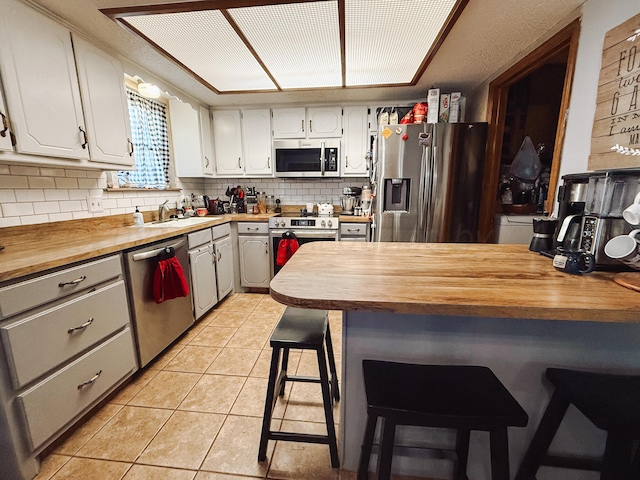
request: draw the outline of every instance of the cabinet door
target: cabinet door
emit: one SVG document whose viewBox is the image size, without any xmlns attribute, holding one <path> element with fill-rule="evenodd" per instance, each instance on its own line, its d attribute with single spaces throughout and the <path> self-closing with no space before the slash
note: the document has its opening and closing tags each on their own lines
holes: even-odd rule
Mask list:
<svg viewBox="0 0 640 480">
<path fill-rule="evenodd" d="M 269 236 L 239 236 L 239 244 L 241 285 L 247 287 L 268 287 L 270 279 L 269 250 Z"/>
<path fill-rule="evenodd" d="M 367 142 L 369 134 L 368 121 L 368 111 L 367 107 L 345 107 L 344 112 L 344 132 L 342 156 L 342 166 L 341 170 L 343 176 L 367 176 Z"/>
<path fill-rule="evenodd" d="M 214 176 L 213 153 L 213 140 L 211 126 L 210 112 L 208 108 L 200 105 L 199 107 L 200 121 L 200 130 L 203 160 L 203 172 L 205 176 Z"/>
<path fill-rule="evenodd" d="M 199 113 L 188 103 L 182 102 L 178 100 L 170 100 L 169 110 L 169 114 L 171 125 L 171 134 L 173 155 L 175 163 L 177 175 L 181 177 L 197 177 L 202 176 L 202 166 L 201 159 Z"/>
<path fill-rule="evenodd" d="M 73 42 L 89 142 L 90 159 L 94 161 L 133 167 L 134 163 L 128 107 L 124 86 L 124 72 L 120 61 L 74 35 Z"/>
<path fill-rule="evenodd" d="M 12 133 L 10 127 L 10 121 L 1 89 L 0 90 L 0 151 L 13 151 L 13 145 L 11 137 Z"/>
<path fill-rule="evenodd" d="M 306 138 L 307 129 L 306 124 L 305 107 L 298 107 L 296 108 L 291 108 L 273 109 L 273 138 Z"/>
<path fill-rule="evenodd" d="M 308 136 L 310 138 L 317 138 L 342 137 L 342 107 L 322 107 L 320 108 L 308 108 L 309 129 Z"/>
<path fill-rule="evenodd" d="M 233 252 L 230 237 L 226 237 L 215 242 L 214 243 L 214 248 L 216 255 L 216 272 L 218 292 L 218 299 L 221 300 L 234 289 L 234 284 Z"/>
<path fill-rule="evenodd" d="M 242 110 L 242 138 L 245 169 L 245 175 L 272 175 L 271 148 L 271 118 L 269 109 L 259 109 L 257 110 Z"/>
<path fill-rule="evenodd" d="M 212 113 L 213 127 L 213 140 L 216 164 L 216 173 L 219 175 L 243 175 L 242 156 L 241 127 L 239 110 L 229 110 L 227 111 L 215 111 Z"/>
<path fill-rule="evenodd" d="M 0 17 L 0 66 L 7 104 L 19 152 L 76 159 L 89 159 L 89 151 L 87 147 L 83 115 L 70 32 L 59 24 L 24 4 L 14 0 L 5 0 Z"/>
<path fill-rule="evenodd" d="M 217 303 L 217 290 L 213 250 L 213 244 L 210 244 L 189 252 L 189 258 L 191 269 L 193 296 L 195 318 L 198 319 L 212 307 Z"/>
</svg>

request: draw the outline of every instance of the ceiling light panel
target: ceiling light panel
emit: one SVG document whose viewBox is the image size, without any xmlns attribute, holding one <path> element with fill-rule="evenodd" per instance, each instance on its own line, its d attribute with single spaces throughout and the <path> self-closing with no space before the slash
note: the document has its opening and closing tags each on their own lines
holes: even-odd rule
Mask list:
<svg viewBox="0 0 640 480">
<path fill-rule="evenodd" d="M 156 14 L 127 17 L 124 19 L 164 50 L 219 91 L 268 90 L 277 90 L 275 86 L 264 70 L 221 13 L 215 10 L 181 13 Z"/>
<path fill-rule="evenodd" d="M 400 1 L 378 0 L 345 0 L 346 70 L 346 86 L 410 83 L 432 45 L 457 0 L 404 0 Z"/>
<path fill-rule="evenodd" d="M 317 2 L 295 3 L 235 9 L 229 9 L 230 14 L 276 81 L 282 89 L 325 87 L 338 87 L 342 85 L 340 49 L 340 36 L 337 1 L 319 1 Z"/>
</svg>

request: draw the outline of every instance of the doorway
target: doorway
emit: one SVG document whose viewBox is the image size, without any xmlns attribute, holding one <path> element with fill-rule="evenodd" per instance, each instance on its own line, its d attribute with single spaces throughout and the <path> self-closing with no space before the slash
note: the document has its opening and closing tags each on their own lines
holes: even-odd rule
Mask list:
<svg viewBox="0 0 640 480">
<path fill-rule="evenodd" d="M 489 124 L 487 148 L 479 222 L 479 239 L 490 244 L 494 239 L 494 215 L 503 211 L 501 194 L 514 180 L 509 174 L 510 166 L 525 137 L 530 137 L 542 163 L 542 170 L 539 178 L 530 185 L 517 184 L 520 201 L 537 202 L 540 195 L 547 196 L 539 210 L 550 211 L 553 207 L 554 198 L 557 187 L 565 128 L 565 120 L 568 109 L 575 64 L 580 26 L 577 19 L 489 84 L 487 120 Z"/>
</svg>

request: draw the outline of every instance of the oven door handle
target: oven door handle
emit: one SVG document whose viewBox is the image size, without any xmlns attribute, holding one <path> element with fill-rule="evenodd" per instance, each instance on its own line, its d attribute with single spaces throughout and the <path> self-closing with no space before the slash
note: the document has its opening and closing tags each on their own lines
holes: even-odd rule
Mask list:
<svg viewBox="0 0 640 480">
<path fill-rule="evenodd" d="M 330 232 L 324 231 L 320 232 L 316 231 L 294 231 L 295 236 L 302 239 L 313 238 L 337 238 L 337 232 Z M 286 232 L 293 231 L 290 229 L 288 230 L 271 230 L 270 235 L 274 238 L 282 236 Z"/>
</svg>

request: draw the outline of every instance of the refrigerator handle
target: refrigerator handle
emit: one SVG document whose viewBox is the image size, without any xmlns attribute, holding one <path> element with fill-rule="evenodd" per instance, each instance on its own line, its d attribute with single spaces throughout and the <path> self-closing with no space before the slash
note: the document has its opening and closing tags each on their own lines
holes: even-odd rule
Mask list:
<svg viewBox="0 0 640 480">
<path fill-rule="evenodd" d="M 428 167 L 427 162 L 429 162 L 428 147 L 424 147 L 422 155 L 420 178 L 418 205 L 422 206 L 418 210 L 418 232 L 419 237 L 416 241 L 420 242 L 424 242 L 426 238 L 426 219 L 428 204 L 428 199 L 427 186 L 429 183 L 429 173 L 430 169 Z"/>
<path fill-rule="evenodd" d="M 437 149 L 435 144 L 429 147 L 431 160 L 430 158 L 429 178 L 427 184 L 427 189 L 428 193 L 427 200 L 427 210 L 426 229 L 425 242 L 429 237 L 430 229 L 432 229 L 434 220 L 435 210 L 433 207 L 434 199 L 434 187 L 437 183 L 438 177 L 438 166 Z"/>
</svg>

